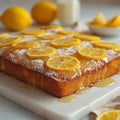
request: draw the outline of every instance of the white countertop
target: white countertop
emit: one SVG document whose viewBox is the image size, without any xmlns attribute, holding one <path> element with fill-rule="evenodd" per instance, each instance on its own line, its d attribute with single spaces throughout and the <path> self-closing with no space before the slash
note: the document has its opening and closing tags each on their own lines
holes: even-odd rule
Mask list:
<svg viewBox="0 0 120 120">
<path fill-rule="evenodd" d="M 41 116 L 35 114 L 24 108 L 5 98 L 1 96 L 0 97 L 0 120 L 44 120 L 44 119 L 40 117 Z M 109 17 L 108 18 L 113 16 L 117 14 L 120 14 L 120 6 L 119 4 L 113 5 L 99 5 L 101 6 L 97 5 L 92 5 L 88 6 L 86 3 L 86 5 L 82 5 L 81 12 L 81 16 L 80 21 L 83 23 L 85 23 L 89 21 L 94 17 L 95 17 L 96 14 L 101 11 L 102 12 L 107 16 L 105 17 Z M 105 40 L 115 42 L 120 44 L 120 37 L 106 38 L 108 37 L 102 39 L 104 39 Z M 7 4 L 7 5 L 3 2 L 1 3 L 0 4 L 0 11 L 1 13 L 4 9 L 5 8 L 11 5 L 11 3 Z M 26 5 L 26 1 L 24 5 L 20 3 L 20 2 L 19 0 L 19 4 L 23 5 L 23 7 L 25 7 L 29 8 L 31 5 L 31 4 Z M 2 27 L 0 24 L 0 34 L 2 31 Z M 87 120 L 87 118 L 83 119 L 86 120 Z"/>
</svg>

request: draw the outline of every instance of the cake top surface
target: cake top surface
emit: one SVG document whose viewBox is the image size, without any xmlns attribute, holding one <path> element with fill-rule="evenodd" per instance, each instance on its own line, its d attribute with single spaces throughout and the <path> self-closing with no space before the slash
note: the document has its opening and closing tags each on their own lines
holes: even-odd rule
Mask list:
<svg viewBox="0 0 120 120">
<path fill-rule="evenodd" d="M 60 30 L 48 27 L 49 29 L 28 30 L 20 32 L 20 33 L 12 35 L 7 35 L 3 37 L 0 37 L 0 55 L 4 57 L 6 59 L 14 63 L 25 67 L 32 70 L 43 74 L 52 78 L 56 80 L 69 80 L 74 79 L 78 77 L 87 72 L 93 71 L 94 70 L 98 70 L 111 61 L 116 58 L 120 57 L 120 45 L 113 43 L 107 42 L 100 39 L 99 37 L 95 36 L 80 34 L 70 31 L 60 29 Z"/>
</svg>

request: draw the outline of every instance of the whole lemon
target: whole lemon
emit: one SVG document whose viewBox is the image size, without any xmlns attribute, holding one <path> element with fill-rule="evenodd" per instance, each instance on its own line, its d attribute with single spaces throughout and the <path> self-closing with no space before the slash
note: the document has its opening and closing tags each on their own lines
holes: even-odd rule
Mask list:
<svg viewBox="0 0 120 120">
<path fill-rule="evenodd" d="M 55 21 L 55 19 L 57 15 L 57 9 L 56 5 L 51 2 L 46 1 L 42 1 L 37 3 L 33 6 L 32 11 L 32 16 L 34 20 L 38 23 L 43 24 L 48 24 L 52 22 L 54 19 Z"/>
<path fill-rule="evenodd" d="M 10 30 L 14 30 L 15 31 L 24 29 L 32 24 L 32 20 L 30 15 L 28 11 L 23 8 L 18 6 L 14 6 L 14 7 L 9 8 L 2 14 L 1 18 L 0 18 L 5 27 L 9 29 Z"/>
</svg>

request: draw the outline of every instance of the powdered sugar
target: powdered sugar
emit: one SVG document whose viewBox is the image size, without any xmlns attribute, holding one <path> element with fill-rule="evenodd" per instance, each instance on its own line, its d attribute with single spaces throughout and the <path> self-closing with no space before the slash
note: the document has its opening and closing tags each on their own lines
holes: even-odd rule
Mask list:
<svg viewBox="0 0 120 120">
<path fill-rule="evenodd" d="M 11 52 L 7 58 L 8 59 L 12 61 L 13 63 L 18 64 L 19 62 L 18 58 L 13 54 Z"/>
<path fill-rule="evenodd" d="M 72 47 L 65 48 L 61 48 L 57 49 L 58 54 L 61 55 L 73 55 L 79 50 L 80 46 L 70 46 Z"/>
<path fill-rule="evenodd" d="M 57 80 L 61 79 L 59 78 L 59 74 L 57 72 L 50 70 L 46 72 L 45 75 L 50 77 L 56 80 Z"/>
<path fill-rule="evenodd" d="M 32 36 L 28 35 L 24 35 L 23 40 L 24 41 L 28 41 L 37 39 L 37 37 Z"/>
<path fill-rule="evenodd" d="M 9 47 L 3 47 L 1 48 L 0 49 L 0 56 L 2 56 L 4 51 Z"/>
<path fill-rule="evenodd" d="M 105 61 L 107 63 L 116 58 L 120 56 L 120 53 L 116 52 L 113 50 L 106 50 L 106 57 L 101 60 Z"/>
<path fill-rule="evenodd" d="M 15 50 L 14 52 L 17 54 L 24 55 L 26 51 L 26 49 L 22 49 L 20 50 Z"/>
<path fill-rule="evenodd" d="M 93 45 L 89 42 L 84 41 L 82 42 L 81 43 L 81 47 L 93 47 Z"/>
<path fill-rule="evenodd" d="M 97 69 L 101 68 L 104 64 L 105 63 L 99 60 L 97 61 L 93 60 L 89 60 L 91 61 L 87 62 L 87 66 L 89 66 L 83 71 L 85 72 L 95 70 L 99 70 Z"/>
<path fill-rule="evenodd" d="M 113 50 L 106 50 L 106 57 L 101 60 L 96 61 L 94 60 L 90 60 L 87 64 L 88 67 L 86 67 L 85 72 L 95 70 L 97 70 L 103 66 L 107 63 L 118 57 L 120 57 L 120 52 L 116 52 Z"/>
<path fill-rule="evenodd" d="M 24 50 L 17 50 L 12 53 L 11 52 L 7 58 L 9 60 L 16 64 L 18 64 L 24 66 L 29 69 L 39 72 L 43 72 L 44 68 L 43 67 L 44 63 L 43 60 L 39 59 L 30 60 L 25 54 L 26 50 L 22 49 Z"/>
</svg>

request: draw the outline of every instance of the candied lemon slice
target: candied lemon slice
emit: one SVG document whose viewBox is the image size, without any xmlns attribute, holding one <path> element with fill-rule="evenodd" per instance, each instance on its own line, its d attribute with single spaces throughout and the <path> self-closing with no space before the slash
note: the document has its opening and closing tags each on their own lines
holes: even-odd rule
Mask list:
<svg viewBox="0 0 120 120">
<path fill-rule="evenodd" d="M 39 43 L 35 41 L 23 41 L 25 42 L 20 42 L 12 45 L 13 47 L 18 49 L 22 49 L 25 48 L 23 49 L 34 48 L 39 47 Z"/>
<path fill-rule="evenodd" d="M 8 36 L 8 33 L 2 33 L 4 34 L 0 34 L 0 38 L 2 38 Z"/>
<path fill-rule="evenodd" d="M 120 45 L 119 45 L 115 43 L 110 42 L 106 42 L 100 41 L 102 42 L 93 42 L 92 44 L 97 47 L 103 48 L 117 50 L 115 51 L 120 51 Z"/>
<path fill-rule="evenodd" d="M 45 40 L 55 40 L 62 39 L 64 37 L 62 35 L 56 34 L 53 34 L 49 35 L 43 35 L 39 36 L 40 39 Z"/>
<path fill-rule="evenodd" d="M 79 34 L 75 34 L 74 37 L 80 39 L 80 40 L 91 41 L 100 41 L 100 37 L 91 35 Z"/>
<path fill-rule="evenodd" d="M 74 35 L 76 33 L 71 31 L 66 30 L 62 30 L 58 32 L 63 35 Z"/>
<path fill-rule="evenodd" d="M 107 22 L 107 21 L 104 15 L 102 14 L 104 13 L 99 12 L 101 13 L 96 14 L 98 15 L 93 19 L 94 20 L 89 23 L 93 25 L 104 26 Z"/>
<path fill-rule="evenodd" d="M 4 37 L 6 38 L 1 38 L 0 41 L 0 47 L 8 46 L 16 43 L 21 41 L 23 38 L 21 37 Z"/>
<path fill-rule="evenodd" d="M 41 26 L 40 28 L 45 30 L 50 29 L 62 30 L 62 27 L 60 26 L 54 25 L 50 25 L 48 26 Z"/>
<path fill-rule="evenodd" d="M 97 116 L 96 120 L 120 120 L 120 110 L 106 110 L 102 112 Z"/>
<path fill-rule="evenodd" d="M 98 48 L 86 47 L 82 48 L 78 51 L 78 52 L 80 56 L 91 59 L 98 60 L 102 59 L 102 58 L 106 57 L 106 50 Z"/>
<path fill-rule="evenodd" d="M 110 19 L 106 25 L 106 27 L 120 27 L 120 15 L 115 16 L 114 18 Z"/>
<path fill-rule="evenodd" d="M 62 70 L 65 71 L 63 70 L 68 71 L 74 70 L 78 68 L 79 68 L 80 64 L 80 61 L 76 58 L 72 56 L 64 55 L 56 55 L 58 56 L 54 56 L 48 59 L 48 62 L 47 60 L 46 64 L 50 69 L 55 70 Z"/>
<path fill-rule="evenodd" d="M 64 38 L 66 39 L 56 40 L 52 41 L 51 44 L 55 47 L 64 47 L 75 46 L 80 45 L 80 40 L 76 38 Z"/>
<path fill-rule="evenodd" d="M 57 52 L 55 48 L 48 46 L 41 46 L 38 48 L 32 48 L 27 50 L 26 53 L 29 58 L 34 59 L 44 58 L 54 56 L 52 55 L 56 55 Z"/>
<path fill-rule="evenodd" d="M 34 29 L 36 30 L 28 30 L 20 32 L 23 34 L 30 35 L 40 35 L 45 33 L 45 31 L 44 30 L 40 30 Z"/>
</svg>

